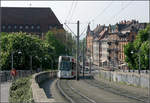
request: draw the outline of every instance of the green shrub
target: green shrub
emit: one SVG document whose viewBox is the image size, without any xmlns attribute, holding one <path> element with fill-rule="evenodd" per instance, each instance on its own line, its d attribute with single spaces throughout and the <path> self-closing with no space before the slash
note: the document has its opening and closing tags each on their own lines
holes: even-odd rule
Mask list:
<svg viewBox="0 0 150 103">
<path fill-rule="evenodd" d="M 10 93 L 9 102 L 17 103 L 20 102 L 18 103 L 27 102 L 33 102 L 32 91 L 30 87 L 31 85 L 30 78 L 32 77 L 24 77 L 26 78 L 21 78 L 13 82 L 11 87 L 10 88 L 10 92 L 9 90 Z"/>
</svg>

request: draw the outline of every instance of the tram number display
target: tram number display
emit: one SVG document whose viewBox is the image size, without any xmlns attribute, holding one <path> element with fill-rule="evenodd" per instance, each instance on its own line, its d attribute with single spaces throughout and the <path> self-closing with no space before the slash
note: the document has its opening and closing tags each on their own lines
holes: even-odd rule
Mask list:
<svg viewBox="0 0 150 103">
<path fill-rule="evenodd" d="M 64 57 L 63 56 L 62 61 L 70 61 L 70 58 L 66 57 Z"/>
</svg>

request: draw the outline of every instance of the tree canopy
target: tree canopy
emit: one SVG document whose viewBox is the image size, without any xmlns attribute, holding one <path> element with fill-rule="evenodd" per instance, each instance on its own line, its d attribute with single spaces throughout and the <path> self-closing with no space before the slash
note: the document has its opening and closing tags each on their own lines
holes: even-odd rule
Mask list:
<svg viewBox="0 0 150 103">
<path fill-rule="evenodd" d="M 144 70 L 149 68 L 149 58 L 150 42 L 149 40 L 150 36 L 150 25 L 146 25 L 148 26 L 143 30 L 141 30 L 139 31 L 137 36 L 136 37 L 135 41 L 132 44 L 132 42 L 127 44 L 125 47 L 125 48 L 124 52 L 126 56 L 125 60 L 128 64 L 128 66 L 132 69 L 138 69 L 139 67 L 139 56 L 140 58 L 140 62 L 141 66 L 140 64 L 141 69 L 143 69 Z"/>
<path fill-rule="evenodd" d="M 2 33 L 1 35 L 0 42 L 1 40 L 0 54 L 1 58 L 0 69 L 3 70 L 10 70 L 11 68 L 12 59 L 11 58 L 13 53 L 13 56 L 14 62 L 13 62 L 15 70 L 16 69 L 26 70 L 30 69 L 31 65 L 30 67 L 31 58 L 32 56 L 32 68 L 35 69 L 36 69 L 42 66 L 43 69 L 46 69 L 52 67 L 52 63 L 54 63 L 54 65 L 57 65 L 56 62 L 59 56 L 62 55 L 73 55 L 72 52 L 72 48 L 75 47 L 74 41 L 75 41 L 71 34 L 61 29 L 54 29 L 52 30 L 47 32 L 44 38 L 44 40 L 40 39 L 38 36 L 34 35 L 30 35 L 27 33 L 21 33 L 23 32 L 15 33 Z M 56 68 L 55 66 L 53 69 Z M 21 52 L 20 54 L 18 53 Z"/>
<path fill-rule="evenodd" d="M 35 69 L 40 66 L 39 65 L 41 61 L 37 58 L 48 57 L 46 58 L 51 58 L 51 57 L 48 53 L 49 50 L 52 54 L 54 48 L 49 44 L 35 36 L 28 35 L 25 33 L 21 33 L 22 32 L 18 33 L 5 33 L 5 35 L 2 35 L 0 39 L 1 43 L 1 63 L 0 65 L 2 70 L 10 70 L 11 68 L 11 61 L 12 63 L 11 57 L 13 52 L 14 64 L 14 68 L 19 69 L 29 69 L 30 67 L 30 56 L 34 57 L 33 58 L 33 62 L 34 66 L 33 69 Z M 21 54 L 18 54 L 18 52 L 21 52 Z"/>
</svg>

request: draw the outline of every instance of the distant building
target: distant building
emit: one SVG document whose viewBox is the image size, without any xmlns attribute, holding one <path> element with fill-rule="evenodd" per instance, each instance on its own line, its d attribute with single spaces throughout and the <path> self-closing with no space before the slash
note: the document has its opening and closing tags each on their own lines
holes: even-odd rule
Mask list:
<svg viewBox="0 0 150 103">
<path fill-rule="evenodd" d="M 89 26 L 88 26 L 86 39 L 87 45 L 87 58 L 93 57 L 93 64 L 106 67 L 112 67 L 119 68 L 127 64 L 125 62 L 124 46 L 130 42 L 132 42 L 135 40 L 136 36 L 137 35 L 139 30 L 144 29 L 145 29 L 147 24 L 145 23 L 139 23 L 138 21 L 134 20 L 130 21 L 122 21 L 113 25 L 105 26 L 99 25 L 92 31 L 91 31 Z"/>
<path fill-rule="evenodd" d="M 87 57 L 85 58 L 90 59 L 88 58 L 93 57 L 93 35 L 94 35 L 93 31 L 90 30 L 90 26 L 88 25 L 86 39 L 86 55 Z"/>
<path fill-rule="evenodd" d="M 20 32 L 20 31 L 24 32 L 33 33 L 42 36 L 42 34 L 55 27 L 61 29 L 63 28 L 63 26 L 59 21 L 51 9 L 52 8 L 48 8 L 32 7 L 0 7 L 1 11 L 1 32 Z"/>
</svg>

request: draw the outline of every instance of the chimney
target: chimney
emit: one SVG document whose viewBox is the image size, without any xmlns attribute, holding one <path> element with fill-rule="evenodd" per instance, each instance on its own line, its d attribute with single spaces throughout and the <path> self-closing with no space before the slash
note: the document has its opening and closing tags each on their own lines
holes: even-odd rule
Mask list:
<svg viewBox="0 0 150 103">
<path fill-rule="evenodd" d="M 116 32 L 120 31 L 119 30 L 119 26 L 117 22 L 116 27 Z"/>
<path fill-rule="evenodd" d="M 88 23 L 87 33 L 87 35 L 90 30 L 91 32 L 90 28 L 90 25 Z"/>
<path fill-rule="evenodd" d="M 98 23 L 96 28 L 98 28 L 99 24 L 98 26 Z"/>
<path fill-rule="evenodd" d="M 123 21 L 121 21 L 121 24 L 123 24 Z"/>
<path fill-rule="evenodd" d="M 124 20 L 124 24 L 126 24 L 126 20 Z"/>
<path fill-rule="evenodd" d="M 108 28 L 108 32 L 111 32 L 111 24 L 109 24 Z"/>
</svg>

